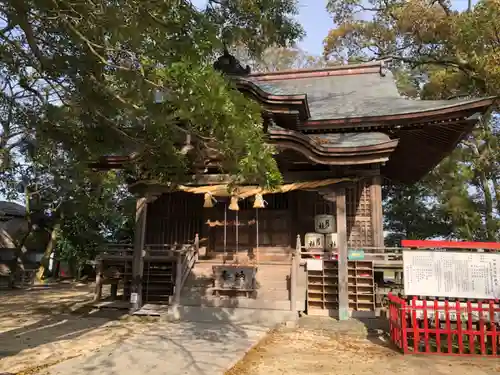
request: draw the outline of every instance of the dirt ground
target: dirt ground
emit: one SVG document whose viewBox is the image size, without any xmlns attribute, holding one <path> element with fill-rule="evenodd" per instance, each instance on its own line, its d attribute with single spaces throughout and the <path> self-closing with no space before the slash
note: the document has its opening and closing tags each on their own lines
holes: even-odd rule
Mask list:
<svg viewBox="0 0 500 375">
<path fill-rule="evenodd" d="M 43 368 L 61 361 L 88 353 L 118 342 L 136 332 L 147 328 L 147 321 L 129 318 L 125 312 L 109 310 L 98 311 L 87 306 L 92 298 L 91 286 L 67 283 L 46 287 L 38 287 L 28 291 L 14 290 L 0 290 L 0 373 L 17 374 L 32 374 Z"/>
<path fill-rule="evenodd" d="M 324 375 L 358 375 L 362 374 L 379 375 L 395 374 L 416 375 L 486 375 L 500 374 L 500 360 L 494 359 L 463 359 L 447 357 L 425 357 L 403 356 L 391 348 L 385 340 L 377 335 L 356 334 L 356 329 L 352 330 L 323 329 L 317 328 L 317 322 L 313 328 L 310 324 L 306 324 L 296 329 L 281 329 L 273 332 L 246 355 L 235 367 L 228 371 L 225 375 L 297 375 L 301 374 Z"/>
<path fill-rule="evenodd" d="M 105 346 L 116 344 L 132 335 L 152 328 L 156 319 L 129 318 L 126 311 L 98 310 L 86 306 L 92 298 L 91 285 L 77 285 L 69 283 L 27 291 L 0 291 L 0 374 L 10 374 L 25 375 L 32 374 L 64 360 L 98 351 Z M 282 328 L 274 331 L 246 355 L 235 367 L 228 371 L 225 375 L 296 375 L 308 373 L 314 375 L 358 375 L 362 374 L 379 375 L 395 374 L 416 375 L 500 375 L 500 360 L 488 359 L 461 359 L 445 357 L 425 357 L 403 356 L 389 347 L 387 342 L 377 334 L 370 333 L 373 329 L 354 321 L 338 323 L 331 319 L 311 318 L 300 318 L 298 328 Z"/>
</svg>

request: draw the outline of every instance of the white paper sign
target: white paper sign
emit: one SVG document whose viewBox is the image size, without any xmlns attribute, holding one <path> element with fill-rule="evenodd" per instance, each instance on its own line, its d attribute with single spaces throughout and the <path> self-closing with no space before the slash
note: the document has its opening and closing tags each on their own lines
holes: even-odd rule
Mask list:
<svg viewBox="0 0 500 375">
<path fill-rule="evenodd" d="M 130 298 L 130 302 L 135 304 L 136 303 L 138 302 L 138 293 L 131 293 Z"/>
<path fill-rule="evenodd" d="M 323 269 L 323 260 L 321 259 L 307 259 L 307 264 L 306 262 L 307 270 L 310 271 L 322 271 Z"/>
<path fill-rule="evenodd" d="M 495 299 L 500 297 L 500 253 L 494 253 L 417 251 L 413 250 L 405 250 L 403 254 L 404 280 L 404 291 L 405 295 L 482 299 Z"/>
</svg>

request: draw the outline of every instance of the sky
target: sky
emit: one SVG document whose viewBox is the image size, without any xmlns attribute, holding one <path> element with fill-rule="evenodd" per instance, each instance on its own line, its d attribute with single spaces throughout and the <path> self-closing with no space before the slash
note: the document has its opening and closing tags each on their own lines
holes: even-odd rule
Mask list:
<svg viewBox="0 0 500 375">
<path fill-rule="evenodd" d="M 326 9 L 327 0 L 299 0 L 299 14 L 297 19 L 302 25 L 306 32 L 306 36 L 299 44 L 300 48 L 312 55 L 322 55 L 323 40 L 327 36 L 328 32 L 334 25 L 332 20 Z M 452 0 L 452 7 L 457 10 L 464 10 L 467 6 L 468 0 Z M 198 7 L 202 7 L 208 2 L 205 0 L 192 0 L 193 4 Z M 477 3 L 477 0 L 473 0 L 472 4 Z"/>
</svg>

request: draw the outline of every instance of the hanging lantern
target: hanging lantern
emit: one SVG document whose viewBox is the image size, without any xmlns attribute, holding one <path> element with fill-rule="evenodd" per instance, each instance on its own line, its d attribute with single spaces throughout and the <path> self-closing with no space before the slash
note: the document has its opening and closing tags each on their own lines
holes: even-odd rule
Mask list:
<svg viewBox="0 0 500 375">
<path fill-rule="evenodd" d="M 211 193 L 205 193 L 204 198 L 204 203 L 203 207 L 206 208 L 212 208 L 215 200 L 212 195 Z"/>
<path fill-rule="evenodd" d="M 236 196 L 232 196 L 231 199 L 230 204 L 228 208 L 230 209 L 228 210 L 239 211 L 238 201 L 238 197 Z"/>
<path fill-rule="evenodd" d="M 263 199 L 263 198 L 262 194 L 256 194 L 255 196 L 254 205 L 253 203 L 253 208 L 265 208 L 265 202 Z"/>
</svg>

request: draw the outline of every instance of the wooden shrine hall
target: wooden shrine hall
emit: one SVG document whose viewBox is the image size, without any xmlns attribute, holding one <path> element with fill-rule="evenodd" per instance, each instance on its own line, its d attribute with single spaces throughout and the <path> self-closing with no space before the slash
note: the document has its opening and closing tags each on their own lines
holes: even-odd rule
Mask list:
<svg viewBox="0 0 500 375">
<path fill-rule="evenodd" d="M 495 98 L 452 100 L 412 100 L 401 97 L 385 60 L 356 65 L 335 66 L 323 69 L 294 70 L 251 74 L 249 67 L 243 68 L 234 57 L 225 52 L 213 66 L 225 74 L 242 93 L 261 104 L 264 124 L 268 139 L 278 150 L 276 158 L 285 183 L 274 191 L 265 191 L 251 184 L 228 191 L 226 183 L 231 179 L 223 171 L 210 167 L 173 191 L 171 187 L 151 180 L 135 180 L 130 182 L 130 191 L 138 195 L 135 244 L 109 248 L 99 256 L 101 277 L 112 279 L 105 271 L 112 268 L 116 279 L 123 284 L 123 298 L 137 308 L 146 303 L 164 302 L 171 304 L 249 307 L 317 311 L 342 318 L 364 312 L 372 314 L 376 309 L 373 263 L 367 256 L 363 261 L 347 261 L 348 249 L 371 249 L 376 252 L 384 247 L 381 183 L 390 181 L 412 184 L 424 176 L 455 148 L 458 142 L 470 133 L 481 117 L 494 103 Z M 97 169 L 124 168 L 135 160 L 126 156 L 106 156 L 91 165 Z M 321 269 L 306 269 L 304 258 L 314 250 L 325 260 Z"/>
</svg>

